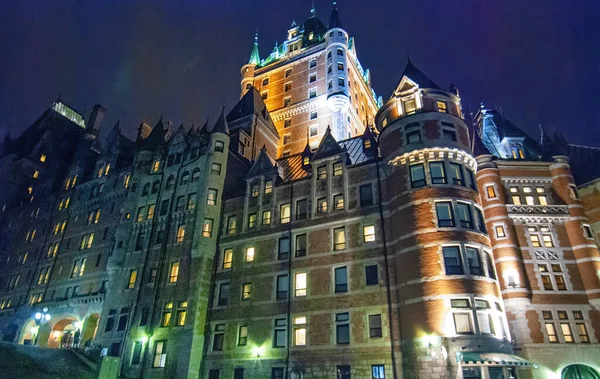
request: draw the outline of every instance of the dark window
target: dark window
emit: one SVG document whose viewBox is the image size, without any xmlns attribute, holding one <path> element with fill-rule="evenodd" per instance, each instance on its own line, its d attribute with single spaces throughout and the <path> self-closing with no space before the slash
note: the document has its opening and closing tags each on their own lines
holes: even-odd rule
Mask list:
<svg viewBox="0 0 600 379">
<path fill-rule="evenodd" d="M 316 59 L 312 59 L 309 63 L 309 68 L 313 68 L 317 66 L 317 62 Z"/>
<path fill-rule="evenodd" d="M 366 285 L 377 285 L 378 283 L 378 266 L 376 265 L 365 266 Z"/>
<path fill-rule="evenodd" d="M 224 338 L 225 328 L 225 324 L 216 324 L 215 327 L 214 331 L 213 340 L 212 350 L 215 351 L 221 351 L 223 350 Z"/>
<path fill-rule="evenodd" d="M 286 260 L 289 258 L 290 248 L 290 238 L 288 237 L 284 237 L 279 239 L 278 259 L 281 260 Z"/>
<path fill-rule="evenodd" d="M 459 247 L 455 246 L 448 247 L 443 247 L 443 251 L 445 270 L 447 275 L 460 275 L 464 274 L 464 269 L 463 271 L 461 256 Z"/>
<path fill-rule="evenodd" d="M 476 180 L 475 180 L 473 172 L 471 170 L 467 169 L 467 173 L 469 180 L 469 185 L 473 190 L 478 191 Z"/>
<path fill-rule="evenodd" d="M 456 132 L 453 130 L 443 129 L 442 132 L 442 138 L 445 140 L 452 141 L 456 141 Z"/>
<path fill-rule="evenodd" d="M 303 199 L 296 202 L 296 219 L 298 220 L 305 219 L 307 216 L 307 203 L 308 203 L 306 199 Z"/>
<path fill-rule="evenodd" d="M 369 322 L 369 337 L 372 338 L 377 338 L 382 337 L 382 326 L 381 317 L 380 313 L 375 315 L 370 315 L 368 316 Z"/>
<path fill-rule="evenodd" d="M 106 332 L 112 331 L 114 329 L 116 313 L 116 309 L 110 309 L 109 312 L 106 323 L 104 332 L 105 331 Z"/>
<path fill-rule="evenodd" d="M 487 267 L 488 277 L 495 280 L 497 279 L 494 267 L 494 263 L 491 254 L 493 253 L 486 253 Z"/>
<path fill-rule="evenodd" d="M 410 165 L 411 187 L 414 188 L 418 188 L 426 186 L 426 182 L 425 175 L 424 166 L 425 165 L 421 164 Z"/>
<path fill-rule="evenodd" d="M 161 203 L 161 205 L 160 216 L 164 216 L 168 213 L 169 207 L 169 200 L 163 200 Z"/>
<path fill-rule="evenodd" d="M 281 275 L 277 277 L 276 299 L 287 299 L 288 295 L 289 279 L 287 275 Z"/>
<path fill-rule="evenodd" d="M 431 177 L 432 184 L 444 184 L 446 183 L 446 179 L 444 166 L 443 162 L 429 162 Z"/>
<path fill-rule="evenodd" d="M 409 144 L 421 142 L 421 135 L 419 130 L 415 130 L 413 131 L 407 132 L 406 136 L 407 140 L 408 145 Z"/>
<path fill-rule="evenodd" d="M 338 56 L 342 56 L 344 55 L 343 50 L 344 49 L 338 48 L 337 50 L 337 54 Z"/>
<path fill-rule="evenodd" d="M 119 318 L 117 329 L 117 331 L 121 331 L 126 329 L 128 318 L 129 308 L 122 308 L 120 313 Z"/>
<path fill-rule="evenodd" d="M 149 308 L 143 308 L 141 314 L 140 319 L 139 326 L 146 326 L 148 321 L 149 312 Z"/>
<path fill-rule="evenodd" d="M 235 368 L 234 371 L 234 379 L 243 379 L 244 377 L 244 369 L 242 368 Z"/>
<path fill-rule="evenodd" d="M 475 207 L 475 211 L 477 215 L 478 229 L 482 232 L 486 234 L 487 234 L 487 229 L 485 224 L 485 220 L 482 212 L 479 208 Z"/>
<path fill-rule="evenodd" d="M 337 366 L 337 375 L 336 379 L 351 379 L 350 366 Z"/>
<path fill-rule="evenodd" d="M 209 379 L 219 379 L 219 370 L 217 369 L 211 369 L 209 372 Z"/>
<path fill-rule="evenodd" d="M 373 205 L 373 196 L 372 185 L 370 184 L 366 184 L 359 187 L 360 195 L 360 205 L 363 206 L 368 206 Z"/>
<path fill-rule="evenodd" d="M 297 257 L 301 257 L 306 256 L 306 234 L 299 234 L 301 235 L 296 235 L 295 240 L 295 256 Z"/>
<path fill-rule="evenodd" d="M 284 379 L 284 368 L 274 367 L 273 369 L 272 367 L 272 372 L 271 379 Z"/>
<path fill-rule="evenodd" d="M 473 222 L 471 213 L 470 208 L 468 204 L 458 203 L 456 205 L 456 211 L 460 222 L 460 226 L 464 228 L 473 228 L 474 223 Z"/>
<path fill-rule="evenodd" d="M 287 322 L 285 318 L 281 319 L 275 319 L 274 324 L 274 330 L 273 347 L 277 348 L 286 346 L 287 329 L 286 328 Z"/>
<path fill-rule="evenodd" d="M 350 344 L 349 321 L 349 313 L 345 312 L 346 313 L 340 313 L 336 314 L 335 318 L 336 324 L 336 344 Z M 339 374 L 339 369 L 338 372 Z"/>
<path fill-rule="evenodd" d="M 339 267 L 334 269 L 335 279 L 335 293 L 339 293 L 346 292 L 348 291 L 347 268 L 345 267 Z"/>
<path fill-rule="evenodd" d="M 228 305 L 229 293 L 229 283 L 222 283 L 219 288 L 219 292 L 218 303 L 219 306 L 223 306 Z"/>
<path fill-rule="evenodd" d="M 451 184 L 461 186 L 465 185 L 462 172 L 462 167 L 458 164 L 453 163 L 449 163 L 449 175 L 451 180 Z"/>
<path fill-rule="evenodd" d="M 437 202 L 436 205 L 436 210 L 438 221 L 438 227 L 453 227 L 454 223 L 452 209 L 450 202 Z"/>
<path fill-rule="evenodd" d="M 130 365 L 138 365 L 140 364 L 142 348 L 142 342 L 140 341 L 134 341 L 133 348 Z"/>
<path fill-rule="evenodd" d="M 479 253 L 479 250 L 472 248 L 466 247 L 466 259 L 470 274 L 473 275 L 483 276 L 484 274 Z"/>
</svg>

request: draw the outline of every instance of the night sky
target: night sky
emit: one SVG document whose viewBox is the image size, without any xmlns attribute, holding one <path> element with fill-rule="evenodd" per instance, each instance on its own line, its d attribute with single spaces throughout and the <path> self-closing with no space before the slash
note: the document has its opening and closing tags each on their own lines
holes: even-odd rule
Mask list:
<svg viewBox="0 0 600 379">
<path fill-rule="evenodd" d="M 109 110 L 102 127 L 105 134 L 119 118 L 126 134 L 133 138 L 137 126 L 143 119 L 154 124 L 162 114 L 176 124 L 202 124 L 208 115 L 214 121 L 223 105 L 229 110 L 239 98 L 240 67 L 247 61 L 257 26 L 262 59 L 270 53 L 276 40 L 282 42 L 293 19 L 300 23 L 309 17 L 312 0 L 139 0 L 55 0 L 23 1 L 0 0 L 0 137 L 9 132 L 14 137 L 31 124 L 61 93 L 64 101 L 87 115 L 94 104 L 99 103 Z M 440 86 L 447 89 L 452 81 L 459 87 L 465 113 L 474 112 L 482 101 L 488 106 L 501 108 L 505 116 L 538 139 L 538 124 L 543 124 L 547 132 L 562 131 L 572 143 L 600 146 L 600 0 L 338 0 L 343 26 L 355 39 L 359 58 L 364 68 L 370 68 L 375 91 L 386 100 L 398 82 L 409 52 L 412 62 Z M 331 1 L 316 0 L 317 15 L 327 25 L 331 8 Z"/>
</svg>

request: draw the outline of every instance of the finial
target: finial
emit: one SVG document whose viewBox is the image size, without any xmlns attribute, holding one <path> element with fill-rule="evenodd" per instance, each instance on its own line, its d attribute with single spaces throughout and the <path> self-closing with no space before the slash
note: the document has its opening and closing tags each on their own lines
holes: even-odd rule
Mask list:
<svg viewBox="0 0 600 379">
<path fill-rule="evenodd" d="M 314 16 L 316 15 L 315 2 L 314 0 L 313 0 L 312 5 L 311 11 L 311 15 Z"/>
<path fill-rule="evenodd" d="M 410 58 L 410 54 L 411 53 L 407 52 L 406 57 L 407 61 L 410 62 L 411 62 Z"/>
</svg>

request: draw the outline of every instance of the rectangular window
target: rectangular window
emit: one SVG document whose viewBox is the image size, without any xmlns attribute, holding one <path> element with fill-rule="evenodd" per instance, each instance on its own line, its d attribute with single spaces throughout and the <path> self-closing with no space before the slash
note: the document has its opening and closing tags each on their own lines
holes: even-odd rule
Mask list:
<svg viewBox="0 0 600 379">
<path fill-rule="evenodd" d="M 224 152 L 224 147 L 225 145 L 223 141 L 221 141 L 217 140 L 216 142 L 215 140 L 215 149 L 214 147 L 215 152 Z"/>
<path fill-rule="evenodd" d="M 341 227 L 339 228 L 335 228 L 333 231 L 333 247 L 334 251 L 338 251 L 346 248 L 345 227 Z"/>
<path fill-rule="evenodd" d="M 372 379 L 385 379 L 385 374 L 384 365 L 373 365 L 371 366 L 372 370 Z"/>
<path fill-rule="evenodd" d="M 554 289 L 553 285 L 551 281 L 550 275 L 541 275 L 542 282 L 544 290 L 546 290 L 553 291 Z"/>
<path fill-rule="evenodd" d="M 274 319 L 274 330 L 273 347 L 277 348 L 286 347 L 287 331 L 287 322 L 285 318 L 279 319 Z M 283 375 L 280 377 L 283 378 Z"/>
<path fill-rule="evenodd" d="M 216 189 L 210 188 L 208 189 L 207 200 L 207 205 L 216 205 L 218 190 Z"/>
<path fill-rule="evenodd" d="M 262 225 L 270 225 L 271 223 L 271 211 L 263 211 L 262 216 Z"/>
<path fill-rule="evenodd" d="M 436 101 L 437 107 L 439 112 L 443 113 L 447 113 L 447 106 L 446 102 L 442 101 Z"/>
<path fill-rule="evenodd" d="M 278 277 L 277 275 L 276 294 L 276 299 L 280 300 L 283 299 L 287 299 L 288 295 L 288 289 L 289 283 L 288 276 L 286 275 L 279 275 Z"/>
<path fill-rule="evenodd" d="M 307 199 L 301 199 L 303 200 L 298 200 L 296 203 L 296 218 L 297 220 L 301 220 L 306 218 L 308 213 L 308 203 Z"/>
<path fill-rule="evenodd" d="M 341 162 L 335 162 L 333 166 L 333 176 L 339 176 L 343 175 L 343 166 Z"/>
<path fill-rule="evenodd" d="M 300 234 L 295 236 L 295 257 L 302 257 L 306 256 L 306 234 Z"/>
<path fill-rule="evenodd" d="M 433 184 L 446 184 L 446 178 L 444 166 L 443 162 L 430 162 L 429 165 L 430 168 L 431 180 Z"/>
<path fill-rule="evenodd" d="M 372 338 L 377 338 L 382 337 L 382 327 L 381 314 L 378 314 L 374 315 L 370 315 L 368 316 L 369 326 L 369 337 Z"/>
<path fill-rule="evenodd" d="M 436 210 L 438 221 L 438 227 L 453 227 L 454 223 L 452 209 L 450 202 L 436 202 Z"/>
<path fill-rule="evenodd" d="M 153 362 L 152 367 L 155 368 L 163 368 L 165 367 L 167 352 L 167 341 L 163 340 L 159 341 L 155 341 L 155 348 Z"/>
<path fill-rule="evenodd" d="M 211 168 L 211 174 L 220 175 L 221 171 L 221 164 L 219 163 L 212 163 Z"/>
<path fill-rule="evenodd" d="M 293 322 L 293 331 L 294 329 L 293 338 L 293 342 L 294 346 L 306 346 L 306 326 L 307 320 L 305 316 L 301 316 L 299 317 L 294 317 Z"/>
<path fill-rule="evenodd" d="M 227 230 L 226 234 L 229 235 L 231 235 L 235 233 L 236 229 L 237 220 L 235 216 L 229 216 L 227 220 Z"/>
<path fill-rule="evenodd" d="M 488 199 L 494 199 L 497 197 L 495 189 L 493 185 L 489 185 L 491 186 L 486 186 L 485 188 Z"/>
<path fill-rule="evenodd" d="M 287 69 L 285 72 L 285 76 L 286 78 L 291 76 L 292 74 L 292 69 Z"/>
<path fill-rule="evenodd" d="M 421 137 L 420 130 L 415 130 L 406 133 L 407 143 L 409 144 L 421 142 Z"/>
<path fill-rule="evenodd" d="M 505 230 L 503 225 L 497 225 L 493 228 L 495 229 L 496 237 L 497 238 L 502 238 L 506 237 L 506 235 Z"/>
<path fill-rule="evenodd" d="M 552 239 L 551 235 L 545 234 L 543 236 L 542 234 L 543 242 L 545 247 L 554 247 L 553 239 Z"/>
<path fill-rule="evenodd" d="M 548 337 L 549 342 L 552 343 L 557 343 L 559 342 L 557 337 L 556 328 L 554 323 L 545 323 L 545 327 Z"/>
<path fill-rule="evenodd" d="M 443 130 L 442 128 L 442 139 L 449 141 L 454 141 L 455 143 L 457 139 L 456 136 L 456 131 L 453 129 L 448 129 L 444 128 Z"/>
<path fill-rule="evenodd" d="M 291 97 L 286 97 L 285 99 L 284 97 L 283 107 L 288 107 L 291 103 Z M 291 85 L 290 86 L 291 88 Z"/>
<path fill-rule="evenodd" d="M 557 290 L 562 291 L 567 290 L 565 281 L 563 276 L 561 275 L 555 275 L 555 279 Z"/>
<path fill-rule="evenodd" d="M 178 262 L 173 262 L 172 264 L 171 262 L 169 273 L 169 281 L 170 283 L 174 283 L 177 282 L 179 273 L 179 269 L 180 263 Z"/>
<path fill-rule="evenodd" d="M 483 276 L 484 274 L 479 253 L 479 250 L 474 248 L 466 247 L 465 252 L 466 250 L 466 258 L 467 264 L 469 268 L 469 273 L 472 275 L 476 275 Z"/>
<path fill-rule="evenodd" d="M 219 287 L 219 293 L 217 305 L 220 306 L 224 306 L 228 305 L 229 293 L 229 283 L 221 283 Z"/>
<path fill-rule="evenodd" d="M 240 326 L 239 325 L 238 336 L 238 341 L 237 345 L 240 346 L 245 346 L 247 345 L 248 333 L 248 326 L 244 325 Z"/>
<path fill-rule="evenodd" d="M 182 301 L 184 302 L 180 302 L 178 308 L 176 316 L 176 326 L 184 326 L 185 324 L 186 317 L 187 313 L 187 301 Z"/>
<path fill-rule="evenodd" d="M 280 221 L 282 224 L 291 222 L 290 221 L 291 215 L 291 209 L 290 204 L 282 204 L 280 207 Z"/>
<path fill-rule="evenodd" d="M 576 327 L 579 337 L 579 339 L 581 343 L 589 343 L 590 341 L 586 326 L 584 323 L 578 323 L 577 322 Z"/>
<path fill-rule="evenodd" d="M 182 243 L 184 240 L 185 236 L 185 232 L 186 226 L 184 225 L 180 225 L 178 228 L 177 232 L 176 241 L 178 243 Z"/>
<path fill-rule="evenodd" d="M 376 265 L 368 265 L 370 266 L 365 266 L 365 275 L 366 285 L 369 286 L 374 285 L 378 285 L 378 266 Z"/>
<path fill-rule="evenodd" d="M 464 179 L 463 177 L 462 168 L 460 165 L 453 163 L 449 163 L 449 175 L 451 180 L 451 184 L 458 185 L 456 186 L 461 186 L 465 185 Z"/>
<path fill-rule="evenodd" d="M 317 179 L 320 180 L 325 180 L 327 177 L 327 170 L 326 166 L 321 166 L 317 168 Z"/>
<path fill-rule="evenodd" d="M 290 238 L 288 237 L 284 237 L 279 239 L 278 258 L 278 260 L 285 260 L 289 259 L 290 247 Z"/>
<path fill-rule="evenodd" d="M 492 254 L 491 252 L 487 253 L 487 251 L 485 254 L 487 262 L 487 269 L 488 277 L 492 279 L 496 280 L 497 277 L 496 276 Z"/>
<path fill-rule="evenodd" d="M 162 327 L 166 327 L 170 326 L 172 315 L 173 302 L 167 302 L 164 307 L 161 319 L 161 325 Z"/>
<path fill-rule="evenodd" d="M 291 82 L 289 83 L 285 83 L 284 86 L 284 92 L 289 92 L 292 88 L 292 84 Z"/>
<path fill-rule="evenodd" d="M 132 270 L 131 269 L 130 274 L 127 287 L 129 289 L 133 289 L 135 286 L 136 281 L 137 277 L 137 270 Z"/>
<path fill-rule="evenodd" d="M 365 184 L 367 185 L 362 185 L 359 187 L 360 199 L 360 205 L 363 206 L 368 206 L 373 205 L 374 201 L 373 200 L 373 196 L 372 185 L 370 184 Z"/>
<path fill-rule="evenodd" d="M 251 293 L 252 287 L 251 283 L 244 283 L 242 287 L 242 300 L 249 300 L 251 297 Z"/>
<path fill-rule="evenodd" d="M 348 285 L 347 268 L 345 267 L 339 267 L 334 269 L 335 287 L 335 293 L 340 293 L 349 291 L 348 290 Z"/>
<path fill-rule="evenodd" d="M 256 213 L 252 213 L 248 215 L 248 228 L 252 228 L 256 227 L 257 221 L 257 217 Z"/>
<path fill-rule="evenodd" d="M 273 182 L 269 180 L 267 181 L 265 181 L 264 190 L 264 194 L 268 194 L 272 193 L 273 187 Z"/>
<path fill-rule="evenodd" d="M 455 330 L 457 334 L 473 334 L 472 324 L 471 319 L 471 313 L 461 312 L 454 312 L 453 317 L 455 326 Z"/>
<path fill-rule="evenodd" d="M 375 229 L 374 225 L 370 225 L 366 226 L 363 226 L 363 241 L 366 242 L 374 242 L 375 240 Z"/>
<path fill-rule="evenodd" d="M 570 197 L 573 199 L 579 199 L 579 196 L 575 185 L 569 185 L 569 189 Z"/>
<path fill-rule="evenodd" d="M 472 217 L 469 206 L 468 204 L 458 203 L 456 205 L 456 210 L 458 218 L 460 222 L 460 226 L 464 228 L 467 228 L 472 229 L 473 227 L 473 222 Z"/>
<path fill-rule="evenodd" d="M 334 195 L 333 200 L 334 206 L 334 210 L 343 210 L 344 208 L 344 198 L 343 194 L 336 194 L 338 195 Z"/>
<path fill-rule="evenodd" d="M 325 198 L 320 198 L 318 199 L 317 200 L 317 213 L 320 214 L 327 213 L 327 199 Z"/>
<path fill-rule="evenodd" d="M 447 275 L 463 275 L 464 273 L 462 263 L 461 254 L 460 250 L 458 246 L 451 246 L 447 247 L 442 248 L 444 259 L 445 271 Z"/>
<path fill-rule="evenodd" d="M 229 249 L 225 249 L 223 253 L 223 269 L 229 269 L 232 267 L 233 253 L 233 249 L 231 248 L 227 248 Z"/>
<path fill-rule="evenodd" d="M 215 351 L 221 351 L 223 350 L 224 340 L 225 328 L 225 324 L 216 324 L 214 328 L 213 339 L 212 350 Z"/>
<path fill-rule="evenodd" d="M 416 164 L 410 166 L 411 186 L 413 188 L 420 188 L 426 186 L 426 184 L 425 173 L 423 164 Z"/>
<path fill-rule="evenodd" d="M 335 318 L 336 328 L 336 344 L 349 344 L 350 342 L 349 313 L 345 312 L 336 314 Z"/>
<path fill-rule="evenodd" d="M 204 220 L 202 232 L 202 236 L 205 237 L 211 237 L 212 235 L 213 224 L 214 220 L 209 218 L 205 218 Z"/>
<path fill-rule="evenodd" d="M 415 113 L 416 111 L 416 104 L 414 98 L 413 98 L 403 101 L 403 105 L 405 113 L 405 114 L 409 115 Z"/>
<path fill-rule="evenodd" d="M 133 365 L 139 365 L 141 360 L 142 345 L 142 341 L 134 341 L 133 346 L 131 359 L 130 364 Z"/>
<path fill-rule="evenodd" d="M 255 257 L 255 248 L 252 246 L 248 246 L 250 247 L 246 247 L 245 252 L 245 262 L 253 262 Z"/>
<path fill-rule="evenodd" d="M 297 297 L 306 296 L 307 294 L 307 274 L 305 273 L 296 273 L 295 276 L 294 284 L 295 290 L 295 296 Z"/>
<path fill-rule="evenodd" d="M 311 89 L 309 92 L 309 99 L 315 98 L 317 95 L 317 89 Z"/>
</svg>

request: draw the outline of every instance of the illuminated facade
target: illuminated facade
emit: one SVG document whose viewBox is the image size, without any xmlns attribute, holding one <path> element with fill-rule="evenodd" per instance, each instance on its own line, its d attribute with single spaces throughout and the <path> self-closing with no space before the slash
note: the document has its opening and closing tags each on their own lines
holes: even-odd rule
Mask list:
<svg viewBox="0 0 600 379">
<path fill-rule="evenodd" d="M 482 108 L 476 115 L 477 137 L 481 138 L 481 155 L 477 156 L 478 166 L 477 178 L 490 237 L 515 351 L 540 366 L 537 370 L 524 373 L 520 377 L 549 378 L 595 378 L 600 369 L 599 361 L 600 347 L 598 343 L 600 323 L 600 258 L 593 228 L 597 225 L 596 205 L 599 199 L 592 183 L 578 191 L 566 156 L 545 157 L 539 145 L 495 111 Z M 498 156 L 496 146 L 508 147 L 506 156 Z M 489 134 L 503 137 L 491 144 Z"/>
<path fill-rule="evenodd" d="M 248 63 L 242 67 L 241 96 L 254 87 L 258 91 L 266 104 L 280 137 L 276 158 L 301 152 L 308 143 L 313 149 L 317 147 L 328 126 L 336 139 L 341 140 L 360 135 L 367 125 L 373 126 L 375 116 L 380 104 L 371 86 L 370 72 L 361 66 L 356 53 L 355 41 L 342 26 L 338 10 L 334 3 L 328 27 L 317 17 L 315 8 L 311 9 L 311 16 L 303 23 L 299 25 L 293 22 L 283 43 L 276 44 L 272 52 L 264 59 L 260 58 L 257 35 Z"/>
</svg>

